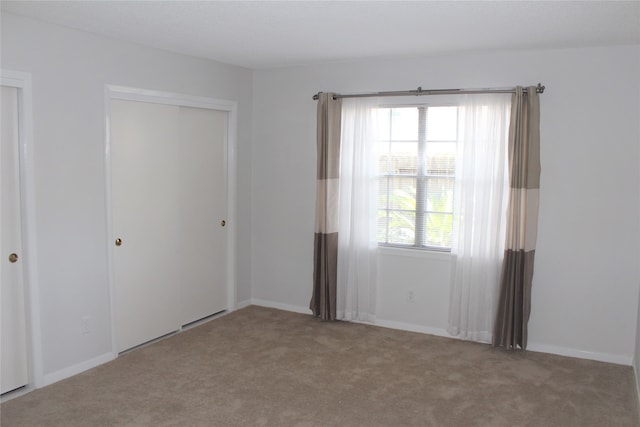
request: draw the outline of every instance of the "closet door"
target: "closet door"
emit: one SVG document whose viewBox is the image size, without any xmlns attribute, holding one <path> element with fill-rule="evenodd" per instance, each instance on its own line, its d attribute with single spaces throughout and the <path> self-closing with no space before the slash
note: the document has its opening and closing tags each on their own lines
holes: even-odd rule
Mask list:
<svg viewBox="0 0 640 427">
<path fill-rule="evenodd" d="M 2 86 L 0 96 L 1 103 L 0 108 L 1 117 L 0 124 L 0 268 L 1 333 L 0 338 L 0 392 L 4 393 L 26 385 L 28 381 L 25 298 L 23 275 L 20 185 L 19 177 L 18 88 Z"/>
<path fill-rule="evenodd" d="M 178 314 L 174 308 L 179 300 L 179 291 L 175 284 L 181 279 L 175 266 L 180 255 L 174 241 L 179 238 L 180 204 L 175 202 L 180 186 L 174 177 L 179 175 L 174 160 L 178 150 L 175 128 L 178 124 L 175 112 L 176 107 L 159 104 L 112 100 L 111 108 L 112 216 L 115 248 L 113 254 L 118 351 L 122 351 L 171 332 L 179 328 Z"/>
<path fill-rule="evenodd" d="M 125 350 L 179 329 L 183 325 L 226 309 L 226 230 L 222 225 L 226 212 L 226 171 L 225 150 L 227 137 L 226 112 L 135 101 L 111 100 L 112 217 L 114 236 L 113 264 L 118 351 Z"/>
<path fill-rule="evenodd" d="M 189 149 L 181 151 L 179 158 L 183 165 L 180 174 L 181 191 L 179 193 L 181 208 L 179 252 L 189 256 L 182 257 L 180 265 L 181 271 L 180 276 L 181 326 L 227 309 L 227 278 L 226 274 L 227 256 L 226 222 L 227 202 L 227 177 L 226 160 L 227 125 L 228 113 L 223 111 L 184 107 L 180 107 L 180 120 L 182 141 L 188 141 Z"/>
</svg>

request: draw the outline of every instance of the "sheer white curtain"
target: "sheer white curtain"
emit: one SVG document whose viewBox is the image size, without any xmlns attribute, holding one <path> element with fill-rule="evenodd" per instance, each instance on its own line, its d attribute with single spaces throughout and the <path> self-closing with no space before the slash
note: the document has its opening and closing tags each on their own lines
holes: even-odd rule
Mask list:
<svg viewBox="0 0 640 427">
<path fill-rule="evenodd" d="M 377 248 L 376 227 L 376 217 L 377 177 L 375 153 L 376 145 L 375 112 L 378 102 L 377 98 L 359 99 L 343 99 L 340 157 L 339 219 L 338 238 L 337 305 L 337 319 L 374 322 L 376 305 Z"/>
<path fill-rule="evenodd" d="M 502 260 L 504 253 L 508 189 L 507 145 L 510 110 L 510 94 L 492 94 L 465 96 L 460 109 L 460 133 L 456 170 L 456 183 L 454 195 L 454 221 L 452 243 L 452 260 L 449 319 L 449 333 L 467 340 L 491 342 Z"/>
</svg>

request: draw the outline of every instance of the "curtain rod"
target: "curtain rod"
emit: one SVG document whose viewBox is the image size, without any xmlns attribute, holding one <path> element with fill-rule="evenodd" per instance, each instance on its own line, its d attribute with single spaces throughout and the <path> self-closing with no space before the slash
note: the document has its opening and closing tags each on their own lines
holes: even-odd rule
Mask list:
<svg viewBox="0 0 640 427">
<path fill-rule="evenodd" d="M 471 89 L 423 89 L 419 86 L 416 90 L 398 91 L 391 91 L 370 93 L 348 94 L 335 94 L 332 99 L 349 98 L 379 97 L 396 96 L 412 96 L 435 95 L 475 94 L 494 93 L 515 93 L 516 88 L 493 88 Z M 536 93 L 544 94 L 545 86 L 540 83 L 536 87 Z M 322 92 L 318 92 L 320 93 L 313 95 L 313 100 L 317 100 Z M 527 92 L 526 87 L 522 91 Z"/>
</svg>

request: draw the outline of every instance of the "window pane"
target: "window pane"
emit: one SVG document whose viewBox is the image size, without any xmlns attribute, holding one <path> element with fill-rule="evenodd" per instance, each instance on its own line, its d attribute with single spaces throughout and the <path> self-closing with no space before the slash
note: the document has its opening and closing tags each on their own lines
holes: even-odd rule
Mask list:
<svg viewBox="0 0 640 427">
<path fill-rule="evenodd" d="M 416 142 L 386 142 L 380 142 L 378 148 L 378 170 L 380 174 L 392 174 L 415 175 L 417 171 L 417 161 L 418 143 Z"/>
<path fill-rule="evenodd" d="M 393 211 L 388 211 L 388 218 L 389 230 L 387 243 L 396 244 L 413 245 L 415 241 L 415 212 Z"/>
<path fill-rule="evenodd" d="M 392 142 L 389 155 L 389 173 L 393 174 L 416 175 L 417 171 L 417 164 L 418 142 Z"/>
<path fill-rule="evenodd" d="M 428 126 L 427 131 L 427 141 L 455 141 L 457 138 L 457 107 L 453 106 L 454 107 L 429 107 L 427 119 Z"/>
<path fill-rule="evenodd" d="M 430 213 L 425 215 L 425 245 L 438 247 L 449 248 L 451 247 L 451 239 L 453 218 L 452 214 Z"/>
<path fill-rule="evenodd" d="M 457 146 L 455 142 L 429 142 L 426 147 L 426 158 L 427 174 L 432 175 L 447 175 L 451 176 L 455 175 L 455 162 Z"/>
<path fill-rule="evenodd" d="M 418 137 L 418 112 L 417 108 L 394 108 L 391 112 L 391 134 L 393 140 L 417 141 Z"/>
<path fill-rule="evenodd" d="M 426 211 L 435 212 L 445 212 L 449 213 L 453 212 L 453 200 L 454 180 L 445 178 L 427 178 L 427 186 Z"/>
<path fill-rule="evenodd" d="M 389 209 L 402 210 L 408 210 L 415 211 L 416 207 L 416 182 L 415 178 L 395 177 L 388 177 L 388 193 L 386 202 L 388 202 Z M 378 207 L 382 209 L 386 208 L 386 205 Z"/>
</svg>

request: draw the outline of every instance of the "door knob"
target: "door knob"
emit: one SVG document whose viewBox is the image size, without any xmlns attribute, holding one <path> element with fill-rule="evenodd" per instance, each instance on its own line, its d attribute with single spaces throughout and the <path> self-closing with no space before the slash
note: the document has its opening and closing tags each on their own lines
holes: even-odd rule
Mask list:
<svg viewBox="0 0 640 427">
<path fill-rule="evenodd" d="M 11 263 L 13 263 L 17 262 L 19 257 L 18 256 L 16 253 L 11 253 L 8 258 Z"/>
<path fill-rule="evenodd" d="M 121 238 L 117 238 L 115 241 L 115 245 L 117 246 L 121 246 L 122 244 L 122 240 Z"/>
</svg>

